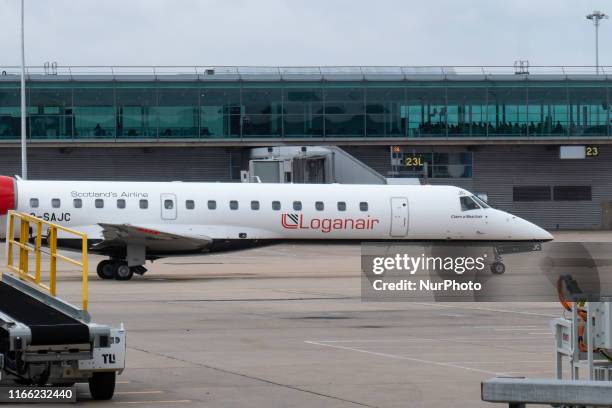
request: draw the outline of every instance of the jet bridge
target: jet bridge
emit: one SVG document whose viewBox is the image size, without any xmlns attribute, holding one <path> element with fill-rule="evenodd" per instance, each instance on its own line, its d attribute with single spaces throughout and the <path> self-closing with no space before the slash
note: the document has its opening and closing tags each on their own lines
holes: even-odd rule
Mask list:
<svg viewBox="0 0 612 408">
<path fill-rule="evenodd" d="M 122 373 L 125 364 L 126 334 L 123 328 L 114 328 L 92 322 L 88 311 L 88 276 L 87 235 L 26 214 L 9 211 L 7 223 L 6 254 L 8 272 L 3 273 L 0 283 L 0 385 L 39 386 L 71 386 L 76 383 L 87 382 L 93 399 L 111 399 L 114 393 L 116 375 Z M 81 305 L 78 307 L 57 297 L 57 261 L 70 263 L 81 270 Z M 74 259 L 57 252 L 58 233 L 82 241 L 81 259 Z M 44 271 L 41 265 L 43 256 L 48 257 L 49 269 Z"/>
<path fill-rule="evenodd" d="M 274 146 L 276 147 L 258 148 L 252 148 L 249 163 L 249 170 L 241 173 L 242 182 L 293 183 L 312 183 L 319 184 L 330 183 L 353 184 L 387 184 L 386 178 L 344 150 L 335 146 Z"/>
</svg>

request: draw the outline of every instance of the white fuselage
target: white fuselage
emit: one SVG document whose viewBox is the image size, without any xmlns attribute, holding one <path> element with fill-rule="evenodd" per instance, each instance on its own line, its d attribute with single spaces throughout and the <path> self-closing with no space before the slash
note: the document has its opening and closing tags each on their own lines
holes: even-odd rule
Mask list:
<svg viewBox="0 0 612 408">
<path fill-rule="evenodd" d="M 531 223 L 508 213 L 481 205 L 476 208 L 462 208 L 460 198 L 473 196 L 467 191 L 456 187 L 444 186 L 269 184 L 151 182 L 32 181 L 16 180 L 16 209 L 87 233 L 90 239 L 103 239 L 100 223 L 127 224 L 179 234 L 207 237 L 217 240 L 435 240 L 545 241 L 553 238 L 545 231 Z"/>
</svg>

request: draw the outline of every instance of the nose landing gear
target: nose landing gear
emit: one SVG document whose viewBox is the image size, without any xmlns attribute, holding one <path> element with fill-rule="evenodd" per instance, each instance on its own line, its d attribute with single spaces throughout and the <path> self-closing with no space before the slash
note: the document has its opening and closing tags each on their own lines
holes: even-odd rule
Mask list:
<svg viewBox="0 0 612 408">
<path fill-rule="evenodd" d="M 501 243 L 493 247 L 493 249 L 495 260 L 490 266 L 491 272 L 496 275 L 501 275 L 505 273 L 506 267 L 503 261 L 502 254 L 509 254 L 533 252 L 542 250 L 542 244 L 539 242 L 528 242 L 522 243 Z"/>
<path fill-rule="evenodd" d="M 504 273 L 506 269 L 505 264 L 499 261 L 497 261 L 492 264 L 491 265 L 491 272 L 494 274 L 499 275 L 504 274 Z"/>
</svg>

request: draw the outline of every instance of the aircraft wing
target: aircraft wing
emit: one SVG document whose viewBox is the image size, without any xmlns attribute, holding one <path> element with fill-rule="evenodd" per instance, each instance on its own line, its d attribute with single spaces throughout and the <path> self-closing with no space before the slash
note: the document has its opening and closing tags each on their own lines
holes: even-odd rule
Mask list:
<svg viewBox="0 0 612 408">
<path fill-rule="evenodd" d="M 124 224 L 116 224 L 100 223 L 99 225 L 102 229 L 103 240 L 92 247 L 93 250 L 101 251 L 115 247 L 138 246 L 146 248 L 149 251 L 159 253 L 177 253 L 204 252 L 208 246 L 213 242 L 212 238 L 198 233 L 184 226 L 174 226 L 170 225 L 156 226 L 151 226 Z"/>
</svg>

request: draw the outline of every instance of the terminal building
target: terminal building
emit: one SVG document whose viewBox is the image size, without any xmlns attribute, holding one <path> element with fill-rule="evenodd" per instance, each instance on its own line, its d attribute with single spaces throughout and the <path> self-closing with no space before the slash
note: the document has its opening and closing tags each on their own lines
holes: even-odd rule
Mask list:
<svg viewBox="0 0 612 408">
<path fill-rule="evenodd" d="M 612 137 L 609 88 L 612 80 L 603 72 L 585 67 L 581 73 L 562 67 L 503 68 L 395 67 L 316 67 L 294 68 L 212 67 L 45 67 L 29 67 L 26 80 L 29 177 L 35 179 L 79 179 L 203 181 L 361 182 L 399 183 L 420 178 L 422 183 L 457 185 L 483 196 L 492 205 L 551 229 L 612 229 Z M 0 67 L 0 174 L 12 175 L 20 173 L 20 82 L 18 67 Z"/>
</svg>

